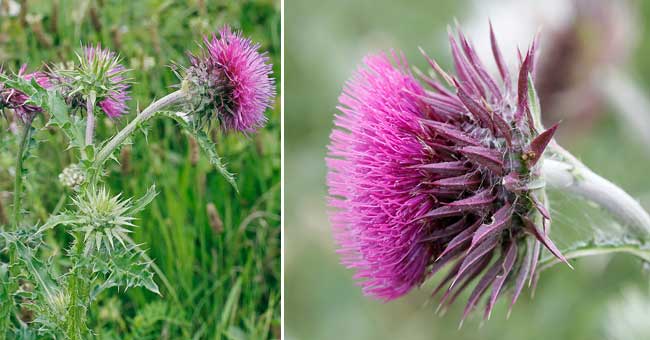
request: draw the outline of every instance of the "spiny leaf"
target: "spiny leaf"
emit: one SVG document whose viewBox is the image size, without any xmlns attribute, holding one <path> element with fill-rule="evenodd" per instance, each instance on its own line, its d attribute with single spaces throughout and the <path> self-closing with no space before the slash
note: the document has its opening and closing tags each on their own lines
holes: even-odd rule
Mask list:
<svg viewBox="0 0 650 340">
<path fill-rule="evenodd" d="M 152 185 L 147 191 L 144 196 L 135 201 L 130 209 L 129 214 L 134 215 L 138 213 L 144 209 L 144 208 L 150 204 L 157 195 L 157 193 L 155 185 Z"/>
<path fill-rule="evenodd" d="M 103 290 L 112 287 L 117 287 L 126 290 L 137 287 L 143 287 L 156 294 L 161 295 L 158 287 L 154 280 L 154 275 L 151 269 L 151 262 L 144 258 L 142 251 L 135 245 L 125 247 L 116 245 L 115 250 L 111 255 L 107 257 L 97 253 L 82 260 L 83 265 L 102 277 L 106 280 L 94 294 L 97 295 Z"/>
<path fill-rule="evenodd" d="M 81 148 L 85 145 L 84 136 L 84 130 L 85 122 L 78 118 L 71 117 L 69 114 L 68 108 L 62 96 L 58 93 L 54 91 L 49 91 L 47 104 L 44 108 L 51 114 L 51 118 L 49 124 L 57 126 L 62 130 L 69 140 L 71 147 Z"/>
<path fill-rule="evenodd" d="M 192 136 L 196 139 L 197 143 L 206 155 L 211 163 L 233 187 L 238 193 L 238 187 L 233 174 L 229 172 L 221 157 L 218 154 L 216 150 L 216 146 L 210 139 L 206 133 L 192 126 L 184 119 L 174 112 L 163 111 L 158 114 L 168 117 L 174 120 L 182 127 L 184 131 Z"/>
</svg>

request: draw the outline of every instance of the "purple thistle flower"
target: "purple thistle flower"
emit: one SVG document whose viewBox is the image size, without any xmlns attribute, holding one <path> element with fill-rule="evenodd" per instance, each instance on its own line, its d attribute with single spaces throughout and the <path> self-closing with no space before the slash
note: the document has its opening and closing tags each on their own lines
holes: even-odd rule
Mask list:
<svg viewBox="0 0 650 340">
<path fill-rule="evenodd" d="M 215 34 L 210 38 L 205 36 L 203 51 L 199 56 L 190 55 L 191 66 L 187 71 L 187 80 L 193 85 L 191 97 L 195 99 L 193 110 L 206 113 L 198 119 L 201 124 L 216 118 L 221 124 L 222 130 L 229 131 L 254 132 L 265 124 L 267 119 L 264 114 L 266 109 L 272 107 L 275 94 L 274 78 L 270 77 L 272 73 L 272 66 L 266 52 L 262 53 L 258 52 L 260 45 L 242 36 L 240 32 L 234 32 L 226 25 L 219 32 L 219 37 Z"/>
<path fill-rule="evenodd" d="M 126 77 L 128 70 L 121 63 L 121 58 L 114 52 L 108 49 L 104 49 L 99 45 L 88 45 L 82 47 L 81 53 L 76 55 L 80 64 L 70 67 L 62 64 L 52 69 L 52 80 L 58 89 L 62 93 L 70 107 L 77 110 L 86 110 L 86 103 L 89 98 L 94 98 L 94 104 L 100 108 L 109 118 L 117 118 L 127 113 L 128 107 L 127 102 L 131 99 L 129 95 L 130 79 Z"/>
<path fill-rule="evenodd" d="M 99 107 L 111 118 L 117 118 L 126 113 L 128 108 L 126 102 L 131 99 L 128 93 L 128 85 L 124 84 L 119 84 L 121 85 L 116 86 L 116 90 L 112 92 L 109 96 L 102 100 L 98 103 Z"/>
<path fill-rule="evenodd" d="M 544 188 L 539 187 L 541 156 L 558 126 L 540 132 L 533 114 L 537 98 L 529 96 L 529 78 L 534 72 L 537 39 L 522 59 L 517 81 L 513 84 L 491 29 L 493 54 L 501 76 L 500 82 L 489 75 L 470 44 L 459 30 L 458 41 L 450 35 L 451 48 L 456 70 L 455 76 L 445 73 L 435 61 L 425 56 L 433 69 L 448 86 L 431 77 L 421 76 L 428 90 L 413 76 L 403 55 L 397 53 L 368 56 L 356 74 L 347 84 L 341 96 L 329 147 L 328 166 L 329 205 L 334 208 L 331 219 L 344 265 L 354 269 L 365 294 L 385 300 L 395 299 L 405 294 L 445 267 L 450 269 L 433 293 L 447 288 L 441 299 L 441 307 L 448 307 L 468 285 L 476 281 L 463 315 L 464 320 L 483 295 L 488 296 L 485 312 L 487 318 L 507 282 L 515 285 L 511 305 L 517 300 L 525 282 L 534 280 L 541 246 L 563 261 L 567 262 L 548 236 L 550 217 L 544 203 Z"/>
<path fill-rule="evenodd" d="M 35 115 L 43 111 L 42 107 L 27 103 L 29 99 L 28 95 L 19 90 L 6 87 L 3 83 L 0 82 L 0 107 L 5 107 L 13 109 L 19 119 L 26 124 L 30 122 L 34 119 Z M 33 79 L 42 87 L 48 89 L 53 87 L 47 74 L 42 72 L 25 73 L 26 71 L 26 66 L 24 63 L 21 67 L 17 75 L 25 80 L 30 81 Z M 2 69 L 0 69 L 0 73 L 2 73 Z"/>
<path fill-rule="evenodd" d="M 93 73 L 98 80 L 107 90 L 99 99 L 98 106 L 111 118 L 117 118 L 126 113 L 128 108 L 126 102 L 131 99 L 129 95 L 129 86 L 124 74 L 127 71 L 125 67 L 119 63 L 120 59 L 115 53 L 107 49 L 102 49 L 101 44 L 95 46 L 89 45 L 83 48 L 83 53 L 82 68 L 84 67 Z"/>
</svg>

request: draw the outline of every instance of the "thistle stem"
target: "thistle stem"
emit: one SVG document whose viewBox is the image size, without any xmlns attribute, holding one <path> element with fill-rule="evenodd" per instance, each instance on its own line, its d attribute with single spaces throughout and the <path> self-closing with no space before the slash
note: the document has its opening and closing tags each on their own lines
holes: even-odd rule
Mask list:
<svg viewBox="0 0 650 340">
<path fill-rule="evenodd" d="M 94 99 L 89 97 L 86 102 L 87 118 L 86 130 L 85 135 L 85 146 L 93 144 L 95 125 L 94 106 Z"/>
<path fill-rule="evenodd" d="M 139 124 L 143 123 L 150 118 L 157 112 L 167 107 L 186 99 L 187 95 L 184 90 L 178 90 L 154 102 L 139 114 L 125 127 L 114 136 L 99 152 L 95 161 L 95 165 L 101 166 L 105 161 L 113 152 L 119 146 L 135 131 Z"/>
<path fill-rule="evenodd" d="M 67 310 L 68 314 L 66 318 L 66 334 L 69 339 L 82 339 L 83 328 L 86 318 L 86 309 L 85 305 L 87 290 L 84 286 L 84 282 L 80 278 L 85 274 L 80 272 L 80 268 L 74 265 L 69 276 L 68 289 L 69 299 L 69 304 Z M 75 252 L 76 257 L 79 258 L 83 255 L 83 244 L 81 235 L 76 235 Z"/>
<path fill-rule="evenodd" d="M 632 229 L 640 236 L 646 239 L 650 239 L 650 216 L 637 200 L 616 185 L 592 171 L 567 151 L 554 143 L 552 150 L 561 160 L 545 159 L 543 165 L 543 172 L 548 186 L 566 191 L 590 200 L 605 209 L 620 222 Z"/>
<path fill-rule="evenodd" d="M 21 202 L 23 185 L 23 178 L 22 174 L 24 161 L 24 156 L 26 152 L 32 132 L 31 124 L 34 118 L 30 119 L 24 124 L 19 148 L 16 160 L 15 171 L 15 178 L 13 200 L 13 228 L 17 230 L 19 223 L 22 200 Z"/>
</svg>

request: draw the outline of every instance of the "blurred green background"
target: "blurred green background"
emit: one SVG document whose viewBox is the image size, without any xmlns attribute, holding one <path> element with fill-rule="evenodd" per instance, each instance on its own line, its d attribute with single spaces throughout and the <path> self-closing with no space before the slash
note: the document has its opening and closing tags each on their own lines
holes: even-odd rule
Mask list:
<svg viewBox="0 0 650 340">
<path fill-rule="evenodd" d="M 161 271 L 156 279 L 161 289 L 162 298 L 138 288 L 118 293 L 116 288 L 102 295 L 98 304 L 90 312 L 90 327 L 104 339 L 262 339 L 280 338 L 280 112 L 279 87 L 275 108 L 266 112 L 270 122 L 258 133 L 250 136 L 213 134 L 220 154 L 237 177 L 239 194 L 214 170 L 173 122 L 157 120 L 151 126 L 146 137 L 139 133 L 132 146 L 124 148 L 119 157 L 121 164 L 112 165 L 108 178 L 113 193 L 122 192 L 124 197 L 141 196 L 153 183 L 157 185 L 159 195 L 139 217 L 133 237 L 147 250 Z M 104 119 L 99 128 L 98 139 L 108 138 L 131 119 L 136 108 L 144 108 L 154 99 L 168 94 L 179 81 L 169 67 L 172 63 L 187 66 L 186 51 L 196 52 L 203 35 L 210 34 L 225 24 L 241 30 L 271 55 L 276 81 L 280 85 L 280 0 L 243 1 L 235 0 L 216 1 L 204 0 L 167 1 L 163 0 L 0 0 L 0 65 L 14 71 L 24 62 L 32 70 L 46 63 L 74 60 L 81 43 L 99 43 L 119 53 L 126 67 L 133 68 L 131 115 L 115 121 Z M 27 161 L 30 219 L 43 221 L 56 205 L 64 189 L 56 179 L 61 170 L 74 161 L 63 150 L 66 143 L 59 132 L 45 131 L 36 136 L 42 141 L 34 157 Z M 0 150 L 0 197 L 9 205 L 3 192 L 12 190 L 11 165 L 15 149 Z M 66 235 L 60 231 L 48 240 L 53 255 L 61 252 Z M 0 124 L 0 138 L 12 139 L 3 120 Z M 218 214 L 208 215 L 212 203 Z"/>
<path fill-rule="evenodd" d="M 481 313 L 476 313 L 457 331 L 464 304 L 459 302 L 442 317 L 434 314 L 438 300 L 430 298 L 431 284 L 396 301 L 384 303 L 365 298 L 352 279 L 352 272 L 339 264 L 327 216 L 324 157 L 338 96 L 345 82 L 365 54 L 395 48 L 403 50 L 413 65 L 425 70 L 425 62 L 416 48 L 421 46 L 449 70 L 450 54 L 446 38 L 446 26 L 457 18 L 484 55 L 489 53 L 488 18 L 492 18 L 498 39 L 506 42 L 503 53 L 514 56 L 514 41 L 524 34 L 522 49 L 530 42 L 538 24 L 543 25 L 542 33 L 553 38 L 543 41 L 542 49 L 553 50 L 544 70 L 552 88 L 560 88 L 571 95 L 565 102 L 596 104 L 584 112 L 553 102 L 550 94 L 544 95 L 542 110 L 554 120 L 563 119 L 559 141 L 598 173 L 620 185 L 650 208 L 650 147 L 643 142 L 643 130 L 650 131 L 650 125 L 634 131 L 617 112 L 619 108 L 597 90 L 570 92 L 571 88 L 598 87 L 600 77 L 610 68 L 627 76 L 642 93 L 650 93 L 650 67 L 647 61 L 650 44 L 634 41 L 633 36 L 647 37 L 650 29 L 650 1 L 603 1 L 599 4 L 620 3 L 628 7 L 627 13 L 611 22 L 600 17 L 614 11 L 596 11 L 563 36 L 557 25 L 540 19 L 548 15 L 560 22 L 571 22 L 566 11 L 575 5 L 570 0 L 547 1 L 401 1 L 379 0 L 346 1 L 285 0 L 286 81 L 285 124 L 286 137 L 285 318 L 287 339 L 614 339 L 608 315 L 629 288 L 647 292 L 649 275 L 638 260 L 626 255 L 604 256 L 580 259 L 574 263 L 575 271 L 559 265 L 543 273 L 533 299 L 527 289 L 514 308 L 510 319 L 506 320 L 506 301 L 500 301 L 488 322 L 482 322 Z M 607 223 L 602 215 L 585 207 L 571 197 L 556 196 L 552 204 L 557 228 L 584 229 L 595 223 Z M 620 37 L 611 38 L 597 30 L 614 31 L 613 25 L 632 26 Z M 650 116 L 649 108 L 627 102 L 639 110 L 636 114 Z M 636 313 L 642 326 L 650 315 Z M 622 56 L 610 57 L 611 52 L 621 52 Z"/>
</svg>

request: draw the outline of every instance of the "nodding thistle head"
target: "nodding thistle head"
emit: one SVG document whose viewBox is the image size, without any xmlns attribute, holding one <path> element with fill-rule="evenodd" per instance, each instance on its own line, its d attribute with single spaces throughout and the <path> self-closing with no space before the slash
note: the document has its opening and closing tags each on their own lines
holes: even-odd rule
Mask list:
<svg viewBox="0 0 650 340">
<path fill-rule="evenodd" d="M 0 81 L 0 109 L 5 108 L 13 109 L 17 117 L 24 123 L 31 122 L 37 114 L 44 110 L 40 107 L 29 103 L 29 96 L 21 91 L 16 89 L 10 88 Z M 19 77 L 25 80 L 29 81 L 33 80 L 40 86 L 47 89 L 52 86 L 49 76 L 42 72 L 26 73 L 26 65 L 22 65 L 17 75 Z M 2 69 L 0 67 L 0 73 L 2 73 Z"/>
<path fill-rule="evenodd" d="M 90 45 L 82 47 L 81 54 L 77 54 L 78 64 L 71 67 L 61 65 L 53 67 L 53 72 L 55 83 L 67 100 L 68 104 L 77 109 L 86 109 L 86 101 L 90 100 L 102 109 L 109 118 L 116 118 L 126 113 L 128 108 L 126 103 L 130 100 L 129 92 L 130 80 L 127 76 L 128 70 L 121 63 L 121 58 L 113 52 L 98 45 Z"/>
<path fill-rule="evenodd" d="M 188 111 L 197 113 L 193 119 L 200 127 L 214 121 L 218 121 L 222 130 L 227 131 L 253 132 L 264 125 L 266 121 L 264 111 L 272 106 L 275 94 L 274 79 L 270 76 L 272 72 L 272 66 L 266 52 L 262 53 L 258 52 L 260 45 L 244 37 L 238 32 L 234 32 L 226 25 L 217 34 L 204 38 L 201 54 L 189 56 L 191 66 L 185 70 L 183 86 L 189 93 L 190 101 Z"/>
<path fill-rule="evenodd" d="M 395 299 L 407 293 L 444 267 L 450 267 L 435 292 L 446 287 L 440 306 L 448 307 L 471 282 L 478 281 L 470 296 L 463 315 L 464 319 L 490 287 L 485 312 L 487 318 L 506 283 L 514 285 L 513 303 L 517 300 L 525 281 L 534 279 L 541 246 L 546 247 L 554 256 L 566 261 L 548 237 L 550 217 L 545 204 L 545 193 L 540 171 L 543 153 L 557 127 L 542 131 L 535 116 L 539 108 L 532 84 L 536 47 L 536 39 L 521 62 L 517 80 L 513 83 L 492 33 L 492 47 L 501 80 L 497 81 L 488 73 L 471 45 L 459 30 L 458 39 L 449 35 L 456 75 L 446 74 L 435 61 L 425 56 L 433 69 L 447 86 L 433 78 L 420 75 L 428 90 L 413 76 L 404 57 L 398 53 L 367 56 L 364 65 L 347 84 L 340 98 L 340 113 L 336 117 L 327 159 L 330 205 L 336 210 L 330 215 L 345 265 L 355 269 L 366 294 L 386 300 Z"/>
</svg>

